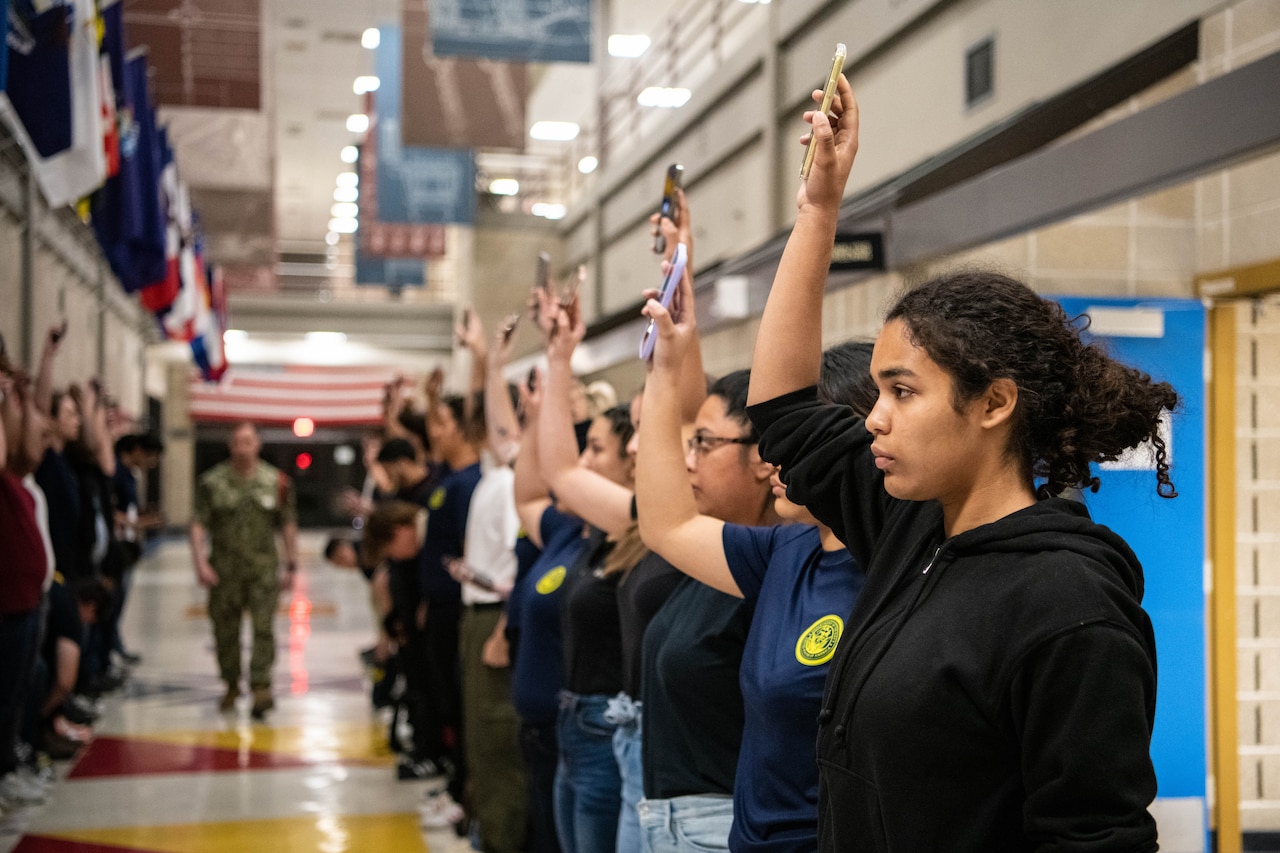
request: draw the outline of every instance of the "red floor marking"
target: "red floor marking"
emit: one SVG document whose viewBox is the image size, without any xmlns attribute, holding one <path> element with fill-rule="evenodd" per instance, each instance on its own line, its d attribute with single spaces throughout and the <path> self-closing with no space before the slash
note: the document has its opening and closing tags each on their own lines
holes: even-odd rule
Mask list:
<svg viewBox="0 0 1280 853">
<path fill-rule="evenodd" d="M 143 849 L 59 839 L 39 836 L 24 836 L 12 853 L 154 853 Z"/>
<path fill-rule="evenodd" d="M 160 743 L 109 737 L 97 737 L 67 777 L 74 779 L 167 773 L 233 771 L 251 769 L 306 767 L 314 763 L 295 756 L 199 746 Z"/>
</svg>

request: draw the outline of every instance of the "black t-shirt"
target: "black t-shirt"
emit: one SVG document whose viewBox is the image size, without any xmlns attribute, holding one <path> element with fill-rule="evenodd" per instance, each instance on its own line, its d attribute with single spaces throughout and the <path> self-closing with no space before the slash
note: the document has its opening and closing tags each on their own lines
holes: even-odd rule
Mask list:
<svg viewBox="0 0 1280 853">
<path fill-rule="evenodd" d="M 755 604 L 729 596 L 686 576 L 679 583 L 648 626 L 643 642 L 643 769 L 645 797 L 660 799 L 689 795 L 732 794 L 745 714 L 739 684 L 739 670 Z"/>
<path fill-rule="evenodd" d="M 604 578 L 597 573 L 612 549 L 612 544 L 605 541 L 605 533 L 593 529 L 588 542 L 566 577 L 561 604 L 561 616 L 565 670 L 564 675 L 565 690 L 582 695 L 614 695 L 622 690 L 622 644 L 618 613 L 618 573 Z"/>
<path fill-rule="evenodd" d="M 408 620 L 406 627 L 412 620 L 422 596 L 418 576 L 419 556 L 406 560 L 388 560 L 389 580 L 389 590 L 394 611 L 401 620 Z M 412 503 L 427 509 L 429 499 L 438 481 L 438 469 L 430 468 L 425 478 L 416 484 L 397 491 L 392 495 L 393 499 Z"/>
<path fill-rule="evenodd" d="M 80 480 L 65 454 L 48 448 L 35 474 L 36 482 L 44 492 L 48 509 L 49 534 L 53 545 L 57 571 L 61 573 L 70 584 L 87 574 L 84 565 L 86 561 L 79 548 L 81 508 Z"/>
<path fill-rule="evenodd" d="M 450 576 L 443 563 L 446 557 L 463 557 L 466 525 L 473 493 L 481 475 L 480 466 L 477 462 L 442 477 L 430 494 L 426 503 L 429 513 L 426 535 L 418 561 L 418 583 L 425 598 L 461 601 L 461 585 Z"/>
<path fill-rule="evenodd" d="M 639 698 L 642 694 L 643 668 L 642 662 L 645 631 L 653 618 L 666 601 L 683 575 L 659 555 L 649 551 L 619 584 L 617 594 L 622 647 L 623 689 L 630 697 Z"/>
</svg>

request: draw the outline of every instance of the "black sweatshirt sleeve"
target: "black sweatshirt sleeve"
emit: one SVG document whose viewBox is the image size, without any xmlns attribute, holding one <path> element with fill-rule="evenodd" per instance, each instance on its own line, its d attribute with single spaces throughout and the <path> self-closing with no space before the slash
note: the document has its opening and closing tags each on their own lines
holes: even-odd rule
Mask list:
<svg viewBox="0 0 1280 853">
<path fill-rule="evenodd" d="M 1128 629 L 1105 623 L 1093 623 L 1068 631 L 1039 645 L 1018 665 L 1010 685 L 1011 709 L 1022 750 L 1022 774 L 1025 791 L 1024 832 L 1036 851 L 1120 851 L 1146 853 L 1157 850 L 1155 822 L 1146 809 L 1156 795 L 1156 779 L 1149 752 L 1156 682 L 1154 667 L 1146 649 Z"/>
<path fill-rule="evenodd" d="M 759 452 L 765 460 L 781 466 L 781 477 L 792 501 L 804 505 L 820 521 L 830 527 L 862 565 L 869 565 L 872 549 L 884 525 L 885 514 L 894 502 L 884 490 L 882 473 L 875 467 L 870 448 L 873 437 L 848 406 L 825 404 L 818 400 L 816 387 L 808 387 L 747 408 L 748 414 L 760 437 Z"/>
</svg>

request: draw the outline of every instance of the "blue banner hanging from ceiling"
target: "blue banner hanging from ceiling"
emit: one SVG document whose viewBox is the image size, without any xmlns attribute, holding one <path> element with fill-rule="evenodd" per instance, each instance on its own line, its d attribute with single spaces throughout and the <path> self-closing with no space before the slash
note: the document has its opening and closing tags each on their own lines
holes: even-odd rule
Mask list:
<svg viewBox="0 0 1280 853">
<path fill-rule="evenodd" d="M 380 221 L 376 188 L 377 157 L 371 146 L 360 146 L 355 167 L 361 185 L 367 188 L 359 194 L 359 226 L 354 244 L 355 284 L 384 286 L 397 293 L 406 287 L 422 287 L 426 280 L 426 258 L 444 256 L 444 225 L 390 224 Z"/>
<path fill-rule="evenodd" d="M 430 49 L 438 56 L 456 56 L 527 62 L 591 62 L 591 0 L 430 0 Z"/>
<path fill-rule="evenodd" d="M 475 152 L 468 150 L 404 146 L 401 133 L 402 46 L 399 27 L 382 27 L 375 68 L 381 83 L 374 98 L 375 125 L 372 132 L 377 146 L 377 179 L 378 217 L 381 222 L 402 223 L 439 223 L 470 224 L 475 217 Z"/>
</svg>

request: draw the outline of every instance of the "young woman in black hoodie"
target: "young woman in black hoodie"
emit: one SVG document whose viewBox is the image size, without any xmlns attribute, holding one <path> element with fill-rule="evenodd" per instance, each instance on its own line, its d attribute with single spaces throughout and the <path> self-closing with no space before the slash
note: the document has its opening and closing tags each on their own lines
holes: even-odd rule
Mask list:
<svg viewBox="0 0 1280 853">
<path fill-rule="evenodd" d="M 997 274 L 965 272 L 938 277 L 905 294 L 889 312 L 870 365 L 880 398 L 866 419 L 817 400 L 823 289 L 844 187 L 857 149 L 857 106 L 843 78 L 832 117 L 807 112 L 817 143 L 816 164 L 797 195 L 798 213 L 762 320 L 752 370 L 750 415 L 760 431 L 762 456 L 781 465 L 789 496 L 829 526 L 868 570 L 868 579 L 831 668 L 818 726 L 820 851 L 1156 850 L 1156 827 L 1147 810 L 1157 788 L 1149 751 L 1156 692 L 1155 642 L 1142 605 L 1143 573 L 1131 549 L 1110 530 L 1092 522 L 1083 504 L 1054 497 L 1070 488 L 1099 486 L 1088 467 L 1149 440 L 1155 449 L 1157 487 L 1161 496 L 1174 496 L 1158 419 L 1179 403 L 1175 391 L 1081 343 L 1078 325 L 1022 284 Z"/>
</svg>

